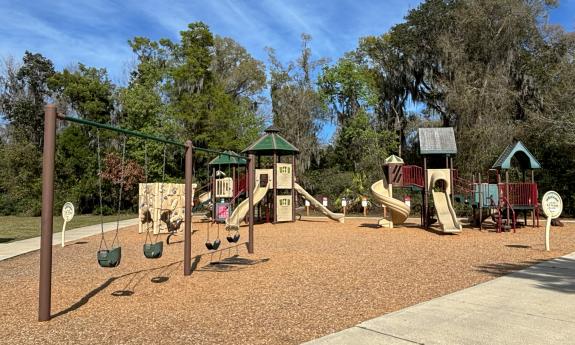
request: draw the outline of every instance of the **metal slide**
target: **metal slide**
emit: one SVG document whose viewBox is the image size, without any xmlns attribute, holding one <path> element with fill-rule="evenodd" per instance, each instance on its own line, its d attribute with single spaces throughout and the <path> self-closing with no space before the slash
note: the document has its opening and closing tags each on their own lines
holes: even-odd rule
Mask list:
<svg viewBox="0 0 575 345">
<path fill-rule="evenodd" d="M 240 224 L 244 219 L 249 210 L 249 198 L 246 198 L 237 206 L 230 217 L 226 221 L 226 229 L 230 230 L 233 229 L 239 229 Z M 259 184 L 256 184 L 256 188 L 254 188 L 253 197 L 253 204 L 255 205 L 259 203 L 264 197 L 271 186 L 271 182 L 268 182 L 266 186 L 260 188 Z"/>
<path fill-rule="evenodd" d="M 371 188 L 371 192 L 376 201 L 386 207 L 391 213 L 391 217 L 393 224 L 398 225 L 404 223 L 408 217 L 410 213 L 410 207 L 403 202 L 390 196 L 387 188 L 387 183 L 385 179 L 382 179 L 372 184 Z M 387 226 L 389 222 L 385 219 L 380 219 L 379 224 L 383 226 Z"/>
<path fill-rule="evenodd" d="M 298 184 L 294 182 L 294 189 L 303 197 L 307 200 L 319 210 L 326 216 L 331 219 L 339 222 L 344 224 L 344 214 L 340 213 L 336 213 L 332 212 L 328 209 L 320 202 L 314 198 L 304 189 Z"/>
</svg>

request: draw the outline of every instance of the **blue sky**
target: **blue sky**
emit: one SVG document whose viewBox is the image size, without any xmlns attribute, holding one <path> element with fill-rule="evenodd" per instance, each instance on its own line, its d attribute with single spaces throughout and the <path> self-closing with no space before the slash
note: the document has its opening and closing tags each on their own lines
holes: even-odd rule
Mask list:
<svg viewBox="0 0 575 345">
<path fill-rule="evenodd" d="M 126 41 L 135 36 L 144 36 L 154 39 L 167 37 L 177 41 L 179 31 L 184 30 L 189 22 L 202 21 L 209 25 L 213 33 L 230 37 L 242 44 L 256 58 L 266 61 L 265 46 L 276 49 L 278 57 L 285 62 L 297 57 L 300 47 L 300 35 L 303 31 L 313 36 L 311 47 L 316 57 L 328 57 L 334 62 L 345 52 L 355 48 L 360 37 L 372 34 L 382 34 L 393 25 L 400 22 L 409 9 L 418 6 L 419 0 L 373 0 L 369 1 L 351 0 L 198 0 L 176 1 L 124 0 L 67 0 L 0 0 L 0 58 L 11 56 L 19 61 L 25 50 L 38 52 L 51 59 L 59 69 L 81 62 L 90 66 L 107 68 L 114 83 L 125 84 L 127 80 L 127 70 L 134 59 Z M 560 7 L 551 13 L 551 22 L 563 24 L 568 31 L 575 30 L 575 0 L 562 0 Z M 322 137 L 329 136 L 330 129 L 326 127 Z"/>
</svg>

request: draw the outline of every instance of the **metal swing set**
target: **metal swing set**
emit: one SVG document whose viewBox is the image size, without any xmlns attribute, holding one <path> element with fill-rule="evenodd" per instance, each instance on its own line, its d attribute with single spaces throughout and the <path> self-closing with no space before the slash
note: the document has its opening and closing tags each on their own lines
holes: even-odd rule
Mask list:
<svg viewBox="0 0 575 345">
<path fill-rule="evenodd" d="M 41 228 L 39 295 L 39 321 L 47 321 L 51 319 L 52 271 L 52 253 L 54 190 L 56 134 L 58 120 L 70 122 L 97 128 L 98 186 L 100 214 L 102 215 L 103 205 L 102 198 L 101 155 L 99 128 L 123 134 L 120 183 L 119 184 L 117 218 L 115 233 L 112 241 L 109 246 L 104 237 L 103 218 L 101 218 L 101 235 L 97 258 L 98 263 L 101 267 L 110 268 L 116 267 L 120 264 L 122 256 L 121 246 L 118 238 L 119 228 L 119 216 L 121 208 L 122 190 L 124 188 L 126 137 L 131 136 L 162 143 L 164 144 L 162 183 L 164 183 L 166 158 L 165 145 L 171 145 L 184 149 L 185 162 L 184 166 L 185 174 L 184 193 L 185 197 L 184 218 L 184 244 L 183 249 L 184 277 L 192 274 L 192 259 L 191 244 L 192 236 L 193 154 L 194 150 L 211 153 L 228 155 L 248 160 L 248 174 L 249 224 L 247 248 L 249 254 L 254 254 L 254 249 L 253 208 L 253 187 L 255 183 L 255 175 L 254 154 L 245 156 L 204 148 L 194 147 L 191 140 L 182 143 L 159 137 L 106 124 L 99 123 L 79 118 L 62 115 L 58 115 L 54 104 L 45 105 L 44 114 L 44 141 L 42 171 L 42 205 Z M 153 238 L 148 228 L 143 249 L 144 256 L 149 259 L 159 259 L 163 253 L 163 242 L 158 240 L 158 233 Z M 148 157 L 147 146 L 145 146 L 145 173 L 146 185 L 148 181 Z M 233 243 L 239 241 L 239 233 L 229 236 L 228 242 Z M 166 221 L 171 237 L 173 229 L 179 227 Z M 151 216 L 146 214 L 145 219 L 148 224 Z"/>
</svg>

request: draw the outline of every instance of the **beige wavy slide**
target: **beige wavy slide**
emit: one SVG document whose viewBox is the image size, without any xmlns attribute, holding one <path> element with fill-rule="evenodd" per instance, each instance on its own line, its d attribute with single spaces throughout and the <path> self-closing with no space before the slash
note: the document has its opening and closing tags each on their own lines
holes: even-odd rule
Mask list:
<svg viewBox="0 0 575 345">
<path fill-rule="evenodd" d="M 410 207 L 403 202 L 390 196 L 387 188 L 387 183 L 385 179 L 382 179 L 372 184 L 371 188 L 371 192 L 376 201 L 387 208 L 391 213 L 391 219 L 394 225 L 398 225 L 404 223 L 408 217 L 410 212 Z M 389 221 L 383 218 L 378 222 L 382 226 L 390 226 Z"/>
<path fill-rule="evenodd" d="M 239 229 L 240 224 L 244 219 L 249 210 L 249 198 L 245 198 L 236 208 L 228 219 L 226 219 L 226 230 L 235 230 Z M 255 205 L 259 203 L 264 197 L 271 186 L 271 184 L 269 181 L 266 186 L 260 187 L 258 183 L 255 189 L 254 187 L 253 198 L 253 204 Z"/>
<path fill-rule="evenodd" d="M 339 222 L 343 224 L 345 220 L 344 218 L 344 214 L 340 213 L 336 213 L 332 212 L 328 209 L 320 202 L 314 198 L 304 189 L 298 184 L 294 182 L 294 188 L 298 193 L 312 204 L 316 208 L 326 216 L 331 219 Z"/>
</svg>

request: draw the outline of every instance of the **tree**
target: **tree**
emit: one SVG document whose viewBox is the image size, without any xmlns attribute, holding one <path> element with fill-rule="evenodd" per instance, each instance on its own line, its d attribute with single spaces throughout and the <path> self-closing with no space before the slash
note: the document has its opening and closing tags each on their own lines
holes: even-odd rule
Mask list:
<svg viewBox="0 0 575 345">
<path fill-rule="evenodd" d="M 86 66 L 80 63 L 75 69 L 65 69 L 61 72 L 54 74 L 49 81 L 50 87 L 61 97 L 64 104 L 69 104 L 72 111 L 76 113 L 82 118 L 103 123 L 117 122 L 114 105 L 115 95 L 115 87 L 109 79 L 106 70 Z"/>
<path fill-rule="evenodd" d="M 168 136 L 182 139 L 191 138 L 196 146 L 224 148 L 238 150 L 256 138 L 261 128 L 259 115 L 255 106 L 256 98 L 265 85 L 265 72 L 262 63 L 252 58 L 245 49 L 231 39 L 218 37 L 214 38 L 207 25 L 200 22 L 189 24 L 188 30 L 180 32 L 180 42 L 163 39 L 152 41 L 143 37 L 137 37 L 129 42 L 138 59 L 138 65 L 132 74 L 129 86 L 120 92 L 126 123 L 134 128 L 150 127 L 156 130 L 168 127 Z"/>
<path fill-rule="evenodd" d="M 309 35 L 303 34 L 301 55 L 297 62 L 292 62 L 285 68 L 277 58 L 273 49 L 268 49 L 270 64 L 270 86 L 273 120 L 274 125 L 280 129 L 283 136 L 300 150 L 297 163 L 298 173 L 302 173 L 310 167 L 312 160 L 318 158 L 320 148 L 317 134 L 321 127 L 321 121 L 328 119 L 329 113 L 318 92 L 314 87 L 311 78 L 317 68 L 325 64 L 325 60 L 311 60 L 311 50 L 308 45 L 311 39 Z"/>
<path fill-rule="evenodd" d="M 335 66 L 325 66 L 318 78 L 318 85 L 323 101 L 327 103 L 334 114 L 339 125 L 345 125 L 349 120 L 354 118 L 360 111 L 366 111 L 375 104 L 377 97 L 373 92 L 374 82 L 373 75 L 370 71 L 355 53 L 347 53 L 344 57 L 339 60 Z"/>
<path fill-rule="evenodd" d="M 48 85 L 48 81 L 55 73 L 52 62 L 40 54 L 36 54 L 26 51 L 24 55 L 22 66 L 17 66 L 13 61 L 7 60 L 5 75 L 0 78 L 0 112 L 9 123 L 10 131 L 13 139 L 22 142 L 30 142 L 38 148 L 42 147 L 43 134 L 44 102 L 51 94 Z"/>
</svg>

